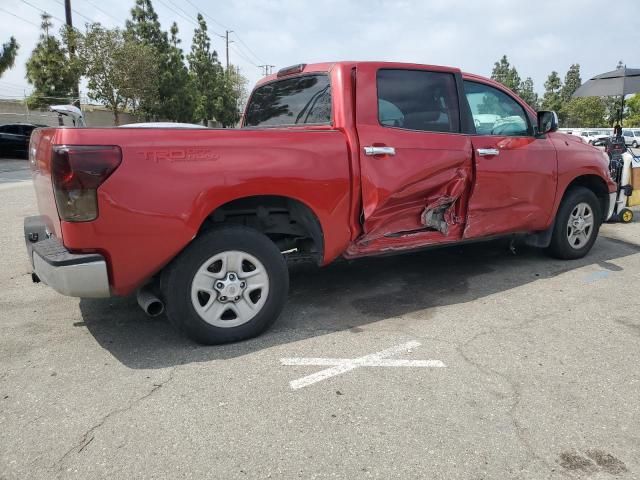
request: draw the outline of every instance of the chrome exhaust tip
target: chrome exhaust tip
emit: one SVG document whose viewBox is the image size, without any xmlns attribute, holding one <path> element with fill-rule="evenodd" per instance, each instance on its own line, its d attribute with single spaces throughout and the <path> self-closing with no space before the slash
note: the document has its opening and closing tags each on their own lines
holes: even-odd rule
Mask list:
<svg viewBox="0 0 640 480">
<path fill-rule="evenodd" d="M 143 287 L 138 290 L 136 295 L 138 304 L 147 315 L 151 317 L 156 317 L 160 315 L 164 312 L 164 304 L 148 287 Z"/>
</svg>

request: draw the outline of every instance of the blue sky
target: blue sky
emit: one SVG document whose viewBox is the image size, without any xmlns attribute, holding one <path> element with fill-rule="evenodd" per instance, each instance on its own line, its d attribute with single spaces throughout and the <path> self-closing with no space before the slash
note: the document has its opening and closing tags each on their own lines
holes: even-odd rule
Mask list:
<svg viewBox="0 0 640 480">
<path fill-rule="evenodd" d="M 208 21 L 213 44 L 224 63 L 224 41 L 214 33 L 223 34 L 226 29 L 235 30 L 230 52 L 231 63 L 238 65 L 252 86 L 261 74 L 257 65 L 268 63 L 280 68 L 291 64 L 335 60 L 392 60 L 456 66 L 471 72 L 489 76 L 494 62 L 506 53 L 523 78 L 532 76 L 537 91 L 541 93 L 547 75 L 554 69 L 563 77 L 571 63 L 580 63 L 583 81 L 596 74 L 613 69 L 620 59 L 631 67 L 640 67 L 640 0 L 626 0 L 608 3 L 601 0 L 541 0 L 533 1 L 513 0 L 455 1 L 433 0 L 361 0 L 228 0 L 223 2 L 202 0 L 153 0 L 163 28 L 168 29 L 174 19 L 178 24 L 184 50 L 189 50 L 197 11 L 201 11 Z M 4 42 L 13 34 L 22 46 L 15 67 L 0 78 L 0 97 L 19 96 L 30 89 L 25 79 L 24 64 L 39 37 L 39 9 L 46 10 L 55 17 L 64 18 L 63 0 L 0 0 L 0 41 Z M 123 26 L 134 0 L 72 0 L 75 25 L 81 25 L 90 20 L 112 27 Z M 62 23 L 54 17 L 56 28 Z M 611 11 L 607 5 L 616 5 Z"/>
</svg>

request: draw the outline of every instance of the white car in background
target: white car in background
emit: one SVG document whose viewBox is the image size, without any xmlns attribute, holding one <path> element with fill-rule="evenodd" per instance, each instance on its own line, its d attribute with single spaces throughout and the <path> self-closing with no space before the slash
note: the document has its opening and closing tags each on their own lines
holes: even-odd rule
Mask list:
<svg viewBox="0 0 640 480">
<path fill-rule="evenodd" d="M 634 148 L 638 148 L 640 145 L 640 130 L 622 129 L 622 135 L 625 140 L 625 144 Z"/>
<path fill-rule="evenodd" d="M 597 130 L 588 130 L 580 132 L 580 136 L 584 142 L 593 145 L 600 145 L 610 136 L 608 132 Z"/>
</svg>

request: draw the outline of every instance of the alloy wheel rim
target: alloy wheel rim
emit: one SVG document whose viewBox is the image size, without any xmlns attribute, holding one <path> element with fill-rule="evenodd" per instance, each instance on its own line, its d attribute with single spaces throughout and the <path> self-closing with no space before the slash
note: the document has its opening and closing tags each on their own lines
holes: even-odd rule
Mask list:
<svg viewBox="0 0 640 480">
<path fill-rule="evenodd" d="M 581 202 L 574 207 L 569 216 L 567 227 L 567 239 L 571 247 L 577 250 L 583 248 L 589 241 L 593 234 L 594 224 L 594 215 L 590 205 L 584 202 Z"/>
<path fill-rule="evenodd" d="M 192 281 L 191 288 L 191 299 L 194 309 L 203 320 L 211 325 L 222 328 L 230 328 L 239 326 L 248 322 L 258 314 L 266 302 L 269 291 L 269 276 L 263 264 L 254 256 L 245 252 L 235 250 L 218 253 L 206 260 L 197 271 Z"/>
</svg>

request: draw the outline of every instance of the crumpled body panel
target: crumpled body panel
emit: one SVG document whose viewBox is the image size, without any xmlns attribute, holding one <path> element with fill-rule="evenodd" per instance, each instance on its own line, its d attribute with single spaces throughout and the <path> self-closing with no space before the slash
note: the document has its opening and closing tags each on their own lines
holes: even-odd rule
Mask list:
<svg viewBox="0 0 640 480">
<path fill-rule="evenodd" d="M 349 257 L 385 252 L 389 248 L 413 248 L 414 238 L 419 243 L 437 243 L 461 239 L 467 203 L 473 175 L 471 141 L 467 136 L 385 129 L 378 128 L 374 137 L 385 140 L 384 144 L 393 145 L 396 150 L 395 156 L 361 156 L 362 194 L 364 222 L 362 235 L 348 250 L 345 255 Z M 366 129 L 361 129 L 361 137 L 367 137 Z M 435 218 L 441 219 L 436 225 Z"/>
</svg>

